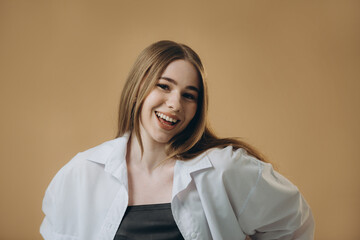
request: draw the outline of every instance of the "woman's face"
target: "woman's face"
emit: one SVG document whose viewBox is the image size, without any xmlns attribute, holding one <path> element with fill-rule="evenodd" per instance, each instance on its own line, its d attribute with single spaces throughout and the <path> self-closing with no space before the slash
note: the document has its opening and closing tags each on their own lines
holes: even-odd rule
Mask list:
<svg viewBox="0 0 360 240">
<path fill-rule="evenodd" d="M 190 62 L 183 60 L 175 60 L 169 64 L 161 76 L 153 90 L 150 93 L 144 100 L 140 117 L 140 133 L 143 141 L 151 141 L 164 144 L 168 143 L 171 138 L 185 129 L 186 127 L 193 118 L 197 110 L 198 101 L 198 97 L 200 89 L 200 85 L 197 70 Z"/>
</svg>

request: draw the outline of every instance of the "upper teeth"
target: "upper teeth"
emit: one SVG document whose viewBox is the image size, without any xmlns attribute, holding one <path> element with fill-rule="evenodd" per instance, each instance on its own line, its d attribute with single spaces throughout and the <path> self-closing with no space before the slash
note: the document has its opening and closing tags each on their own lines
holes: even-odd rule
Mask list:
<svg viewBox="0 0 360 240">
<path fill-rule="evenodd" d="M 157 112 L 156 111 L 156 115 L 161 118 L 169 122 L 176 123 L 178 120 L 172 118 L 168 116 L 167 116 L 164 114 Z"/>
</svg>

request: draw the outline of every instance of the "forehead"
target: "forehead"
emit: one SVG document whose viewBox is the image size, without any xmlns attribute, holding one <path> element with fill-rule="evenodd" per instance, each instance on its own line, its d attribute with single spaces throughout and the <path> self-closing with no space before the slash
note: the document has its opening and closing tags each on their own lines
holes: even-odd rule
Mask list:
<svg viewBox="0 0 360 240">
<path fill-rule="evenodd" d="M 165 77 L 170 78 L 177 82 L 180 86 L 193 86 L 197 88 L 201 87 L 200 86 L 200 81 L 198 72 L 194 65 L 188 61 L 184 60 L 175 60 L 168 65 L 162 74 L 161 77 Z"/>
</svg>

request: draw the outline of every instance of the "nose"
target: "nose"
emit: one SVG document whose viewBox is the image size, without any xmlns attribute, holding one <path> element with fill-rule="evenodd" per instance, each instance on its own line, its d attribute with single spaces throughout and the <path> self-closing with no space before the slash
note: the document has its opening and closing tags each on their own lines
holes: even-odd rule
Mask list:
<svg viewBox="0 0 360 240">
<path fill-rule="evenodd" d="M 167 99 L 166 104 L 172 111 L 179 112 L 181 109 L 181 98 L 180 94 L 173 92 L 175 93 L 169 94 Z"/>
</svg>

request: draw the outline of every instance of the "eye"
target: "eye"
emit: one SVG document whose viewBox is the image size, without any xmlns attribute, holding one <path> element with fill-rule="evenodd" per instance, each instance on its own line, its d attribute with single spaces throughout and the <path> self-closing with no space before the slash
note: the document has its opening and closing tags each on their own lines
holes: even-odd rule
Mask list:
<svg viewBox="0 0 360 240">
<path fill-rule="evenodd" d="M 157 84 L 158 87 L 164 90 L 169 90 L 170 89 L 168 85 L 164 84 Z"/>
<path fill-rule="evenodd" d="M 198 100 L 197 99 L 196 96 L 190 93 L 184 93 L 183 96 L 184 97 L 187 99 L 194 101 Z"/>
</svg>

